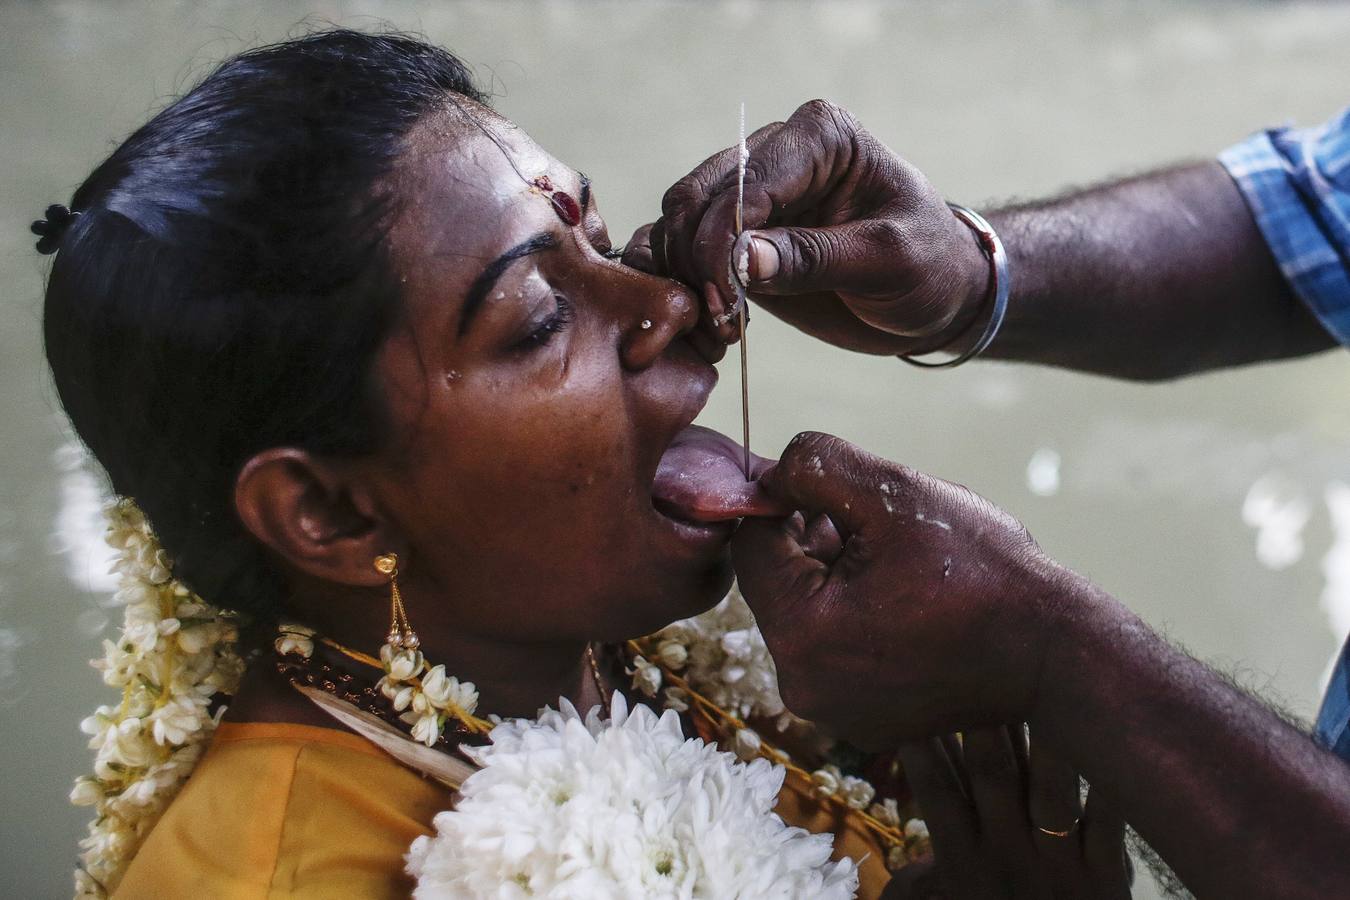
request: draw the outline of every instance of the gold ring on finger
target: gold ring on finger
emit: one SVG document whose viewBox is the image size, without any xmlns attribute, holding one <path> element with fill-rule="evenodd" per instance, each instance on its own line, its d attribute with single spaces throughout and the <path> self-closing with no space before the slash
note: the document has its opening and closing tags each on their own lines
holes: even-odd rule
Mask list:
<svg viewBox="0 0 1350 900">
<path fill-rule="evenodd" d="M 1035 826 L 1037 831 L 1048 836 L 1058 838 L 1066 838 L 1072 835 L 1077 829 L 1080 821 L 1080 817 L 1076 817 L 1070 826 L 1065 830 L 1055 830 L 1049 829 L 1039 826 Z"/>
</svg>

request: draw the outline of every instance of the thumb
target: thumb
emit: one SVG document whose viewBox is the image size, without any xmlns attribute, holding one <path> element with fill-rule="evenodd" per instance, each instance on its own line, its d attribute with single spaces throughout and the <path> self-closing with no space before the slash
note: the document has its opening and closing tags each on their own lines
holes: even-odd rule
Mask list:
<svg viewBox="0 0 1350 900">
<path fill-rule="evenodd" d="M 659 221 L 644 225 L 638 228 L 624 247 L 620 256 L 620 262 L 625 265 L 653 275 L 665 276 L 663 255 L 657 256 L 657 248 L 663 240 L 662 225 Z"/>
<path fill-rule="evenodd" d="M 733 247 L 733 272 L 747 290 L 760 294 L 785 295 L 825 292 L 875 297 L 898 293 L 905 256 L 905 246 L 898 223 L 887 219 L 865 219 L 822 228 L 788 227 L 760 229 L 744 232 Z"/>
</svg>

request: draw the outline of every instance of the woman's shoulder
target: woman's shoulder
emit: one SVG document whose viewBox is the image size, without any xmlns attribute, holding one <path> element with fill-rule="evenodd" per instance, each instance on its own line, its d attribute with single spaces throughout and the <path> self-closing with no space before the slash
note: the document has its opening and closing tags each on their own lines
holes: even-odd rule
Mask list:
<svg viewBox="0 0 1350 900">
<path fill-rule="evenodd" d="M 452 805 L 448 790 L 419 776 L 355 734 L 314 726 L 277 723 L 222 723 L 200 765 L 145 840 L 115 895 L 128 898 L 194 894 L 228 898 L 379 897 L 407 896 L 412 884 L 403 871 L 403 857 L 415 837 L 429 833 L 432 816 Z"/>
</svg>

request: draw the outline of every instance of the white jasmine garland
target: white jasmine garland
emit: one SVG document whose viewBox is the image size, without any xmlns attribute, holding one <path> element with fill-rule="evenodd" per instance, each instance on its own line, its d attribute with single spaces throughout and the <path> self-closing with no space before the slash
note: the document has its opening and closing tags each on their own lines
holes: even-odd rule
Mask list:
<svg viewBox="0 0 1350 900">
<path fill-rule="evenodd" d="M 895 799 L 888 798 L 880 802 L 875 803 L 868 809 L 868 813 L 883 824 L 894 827 L 902 824 L 898 804 Z"/>
<path fill-rule="evenodd" d="M 274 641 L 274 646 L 277 653 L 283 656 L 291 654 L 296 654 L 305 658 L 312 656 L 314 649 L 313 638 L 315 634 L 314 630 L 302 625 L 290 622 L 281 624 L 278 636 Z"/>
<path fill-rule="evenodd" d="M 434 746 L 441 736 L 448 720 L 456 720 L 481 733 L 488 733 L 491 724 L 474 716 L 478 702 L 478 693 L 474 684 L 447 674 L 444 665 L 428 666 L 424 655 L 417 649 L 394 645 L 387 642 L 380 647 L 379 664 L 385 673 L 375 686 L 410 728 L 411 737 L 429 747 Z M 315 631 L 300 624 L 283 623 L 274 642 L 275 651 L 284 656 L 292 654 L 307 658 L 313 655 Z"/>
<path fill-rule="evenodd" d="M 762 747 L 762 740 L 754 730 L 749 728 L 744 728 L 736 731 L 733 741 L 733 749 L 736 755 L 743 760 L 753 760 L 760 755 Z"/>
<path fill-rule="evenodd" d="M 776 747 L 745 723 L 751 717 L 775 721 L 778 732 L 793 731 L 792 740 L 812 756 L 827 756 L 835 744 L 827 735 L 785 710 L 779 693 L 774 662 L 751 611 L 735 587 L 723 602 L 697 617 L 677 622 L 642 641 L 629 643 L 638 654 L 634 666 L 634 685 L 650 694 L 659 682 L 646 671 L 654 668 L 663 681 L 672 682 L 664 691 L 665 708 L 686 712 L 696 704 L 704 714 L 709 714 L 723 732 L 728 748 L 745 761 L 759 756 L 784 766 L 807 783 L 820 801 L 842 805 L 862 816 L 863 822 L 881 842 L 887 867 L 894 871 L 906 865 L 911 856 L 929 856 L 926 836 L 915 837 L 902 828 L 898 805 L 892 798 L 877 805 L 875 788 L 864 778 L 844 774 L 836 764 L 825 764 L 810 773 L 796 765 L 789 754 Z"/>
<path fill-rule="evenodd" d="M 116 599 L 124 605 L 124 624 L 116 641 L 105 640 L 103 657 L 93 662 L 107 685 L 121 689 L 121 703 L 102 707 L 80 724 L 95 752 L 94 775 L 78 778 L 70 796 L 72 803 L 94 807 L 97 814 L 80 846 L 80 867 L 75 874 L 75 897 L 105 897 L 114 890 L 146 834 L 185 781 L 224 711 L 209 712 L 213 696 L 234 692 L 244 665 L 235 651 L 236 630 L 232 621 L 171 578 L 171 562 L 155 539 L 142 513 L 125 498 L 107 507 L 108 543 L 121 552 L 113 570 L 120 575 Z"/>
<path fill-rule="evenodd" d="M 410 725 L 412 738 L 431 748 L 439 739 L 448 720 L 453 719 L 473 725 L 481 721 L 473 718 L 478 702 L 478 693 L 474 684 L 448 675 L 443 665 L 428 667 L 422 653 L 416 649 L 402 648 L 386 643 L 380 649 L 380 661 L 385 673 L 376 686 L 402 716 L 403 721 Z"/>
<path fill-rule="evenodd" d="M 408 872 L 418 879 L 414 898 L 554 898 L 558 900 L 650 898 L 846 898 L 854 896 L 859 881 L 853 860 L 830 861 L 832 837 L 788 826 L 772 811 L 785 773 L 762 758 L 748 764 L 699 740 L 686 740 L 673 710 L 659 716 L 641 705 L 630 712 L 621 694 L 614 695 L 608 721 L 594 708 L 584 719 L 563 699 L 560 710 L 544 709 L 536 720 L 508 720 L 491 731 L 491 745 L 471 751 L 481 769 L 463 782 L 457 807 L 435 817 L 436 836 L 419 838 L 408 853 Z"/>
<path fill-rule="evenodd" d="M 838 766 L 830 764 L 812 772 L 811 776 L 817 792 L 823 796 L 834 796 L 842 785 L 843 776 Z"/>
<path fill-rule="evenodd" d="M 795 719 L 786 711 L 779 692 L 775 665 L 752 614 L 735 586 L 727 596 L 712 609 L 698 616 L 673 623 L 656 634 L 657 658 L 672 670 L 679 671 L 692 688 L 726 711 L 742 719 L 762 718 L 775 720 L 781 731 Z M 656 679 L 646 675 L 639 660 L 639 673 L 646 678 L 644 689 Z"/>
<path fill-rule="evenodd" d="M 661 670 L 643 657 L 635 657 L 632 678 L 632 687 L 650 698 L 654 698 L 660 690 L 663 678 Z"/>
</svg>

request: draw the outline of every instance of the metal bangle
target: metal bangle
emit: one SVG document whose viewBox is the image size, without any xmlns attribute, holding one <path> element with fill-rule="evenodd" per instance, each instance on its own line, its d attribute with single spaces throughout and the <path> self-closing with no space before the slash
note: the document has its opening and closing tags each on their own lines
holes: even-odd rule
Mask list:
<svg viewBox="0 0 1350 900">
<path fill-rule="evenodd" d="M 1006 314 L 1010 292 L 1011 282 L 1008 257 L 1000 239 L 988 221 L 975 211 L 957 204 L 948 203 L 951 212 L 975 232 L 982 251 L 991 264 L 991 284 L 987 294 L 992 300 L 986 300 L 986 305 L 992 304 L 992 312 L 982 334 L 967 350 L 949 360 L 930 362 L 916 359 L 906 354 L 900 354 L 899 358 L 905 362 L 921 368 L 947 368 L 957 366 L 974 358 L 988 348 L 1000 330 Z"/>
</svg>

